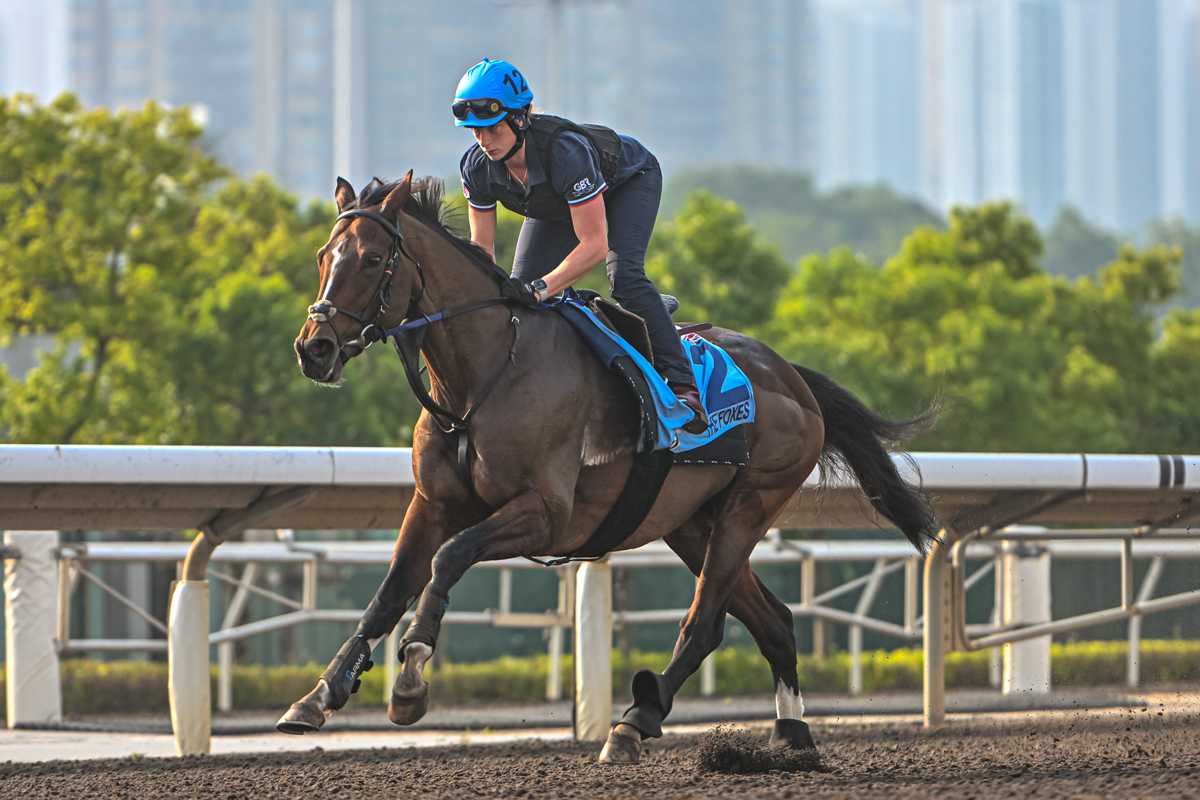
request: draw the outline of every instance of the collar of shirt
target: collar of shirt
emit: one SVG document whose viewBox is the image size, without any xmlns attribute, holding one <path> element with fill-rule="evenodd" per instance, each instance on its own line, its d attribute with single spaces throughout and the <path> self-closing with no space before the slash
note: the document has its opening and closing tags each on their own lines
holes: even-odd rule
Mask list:
<svg viewBox="0 0 1200 800">
<path fill-rule="evenodd" d="M 489 181 L 494 184 L 503 185 L 515 193 L 526 193 L 525 188 L 511 176 L 505 164 L 498 161 L 493 161 L 484 154 L 488 169 Z M 533 144 L 531 136 L 526 136 L 526 166 L 528 170 L 528 186 L 530 190 L 535 184 L 544 183 L 547 179 L 538 158 L 536 148 Z"/>
</svg>

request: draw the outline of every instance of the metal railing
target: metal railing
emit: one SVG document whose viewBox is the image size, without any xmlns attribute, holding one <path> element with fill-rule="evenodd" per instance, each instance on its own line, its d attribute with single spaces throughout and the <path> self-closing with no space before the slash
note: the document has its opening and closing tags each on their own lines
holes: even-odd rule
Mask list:
<svg viewBox="0 0 1200 800">
<path fill-rule="evenodd" d="M 1200 537 L 1188 531 L 1162 531 L 1152 539 L 1133 531 L 1108 530 L 1029 531 L 1009 530 L 963 538 L 950 549 L 953 646 L 966 650 L 993 649 L 991 683 L 999 685 L 999 646 L 1073 629 L 1200 602 L 1200 590 L 1164 598 L 1152 598 L 1166 558 L 1200 558 Z M 920 641 L 925 635 L 925 617 L 919 614 L 922 560 L 905 541 L 799 541 L 785 539 L 773 529 L 750 556 L 752 565 L 798 564 L 801 572 L 801 602 L 787 604 L 795 617 L 814 620 L 814 644 L 819 650 L 826 624 L 846 625 L 849 629 L 850 693 L 862 693 L 863 631 L 868 630 L 906 642 Z M 309 622 L 359 622 L 362 610 L 318 608 L 317 578 L 320 565 L 388 566 L 393 551 L 391 542 L 297 542 L 290 531 L 280 531 L 280 542 L 229 542 L 214 553 L 212 568 L 207 577 L 233 587 L 224 615 L 208 641 L 218 648 L 218 709 L 232 708 L 231 675 L 234 641 Z M 1016 630 L 1002 624 L 1003 588 L 997 578 L 990 620 L 981 624 L 965 623 L 965 594 L 990 575 L 1000 577 L 1002 540 L 1047 542 L 1054 558 L 1121 558 L 1127 582 L 1122 597 L 1131 598 L 1133 558 L 1150 558 L 1151 565 L 1134 601 L 1112 609 Z M 166 624 L 87 569 L 93 564 L 132 562 L 176 563 L 181 570 L 188 543 L 110 543 L 65 544 L 59 548 L 60 592 L 58 634 L 60 652 L 166 652 L 166 638 L 98 639 L 69 637 L 71 596 L 81 581 L 89 581 L 165 635 Z M 549 659 L 546 698 L 562 698 L 561 663 L 565 632 L 574 625 L 575 566 L 557 567 L 557 608 L 538 613 L 512 612 L 513 570 L 546 569 L 521 559 L 479 563 L 478 568 L 500 570 L 496 607 L 485 611 L 447 611 L 444 624 L 545 629 Z M 680 560 L 661 542 L 609 556 L 613 568 L 682 567 Z M 264 564 L 299 564 L 303 577 L 298 600 L 257 585 Z M 883 581 L 894 573 L 902 575 L 904 608 L 901 624 L 872 615 Z M 871 570 L 817 595 L 814 590 L 817 563 L 871 563 Z M 678 622 L 688 614 L 686 608 L 613 610 L 613 626 Z M 281 613 L 238 625 L 250 596 L 260 596 L 283 607 Z M 1137 684 L 1140 625 L 1130 625 L 1129 682 Z M 383 663 L 386 681 L 395 680 L 397 627 L 387 642 Z M 710 657 L 700 671 L 702 694 L 715 694 L 715 667 Z M 858 593 L 853 612 L 832 607 L 833 600 Z M 986 562 L 967 575 L 967 560 Z"/>
</svg>

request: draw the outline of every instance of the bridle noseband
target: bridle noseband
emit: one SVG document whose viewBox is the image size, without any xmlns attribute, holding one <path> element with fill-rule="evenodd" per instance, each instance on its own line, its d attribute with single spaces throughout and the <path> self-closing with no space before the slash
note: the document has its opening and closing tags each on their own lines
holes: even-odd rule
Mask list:
<svg viewBox="0 0 1200 800">
<path fill-rule="evenodd" d="M 308 307 L 308 319 L 320 323 L 328 323 L 332 329 L 339 349 L 339 357 L 344 364 L 351 356 L 347 351 L 354 346 L 364 350 L 376 341 L 386 338 L 378 329 L 383 317 L 389 309 L 390 295 L 398 259 L 402 253 L 415 264 L 421 280 L 421 295 L 425 293 L 425 275 L 420 263 L 405 251 L 399 221 L 394 225 L 386 218 L 377 212 L 364 209 L 352 209 L 340 214 L 335 221 L 335 225 L 342 220 L 360 217 L 370 219 L 381 225 L 392 238 L 391 249 L 384 273 L 374 294 L 360 314 L 335 306 L 326 298 Z M 364 326 L 356 339 L 344 343 L 332 318 L 338 314 L 348 316 Z M 377 301 L 379 308 L 372 322 L 367 323 L 364 318 L 369 310 Z"/>
</svg>

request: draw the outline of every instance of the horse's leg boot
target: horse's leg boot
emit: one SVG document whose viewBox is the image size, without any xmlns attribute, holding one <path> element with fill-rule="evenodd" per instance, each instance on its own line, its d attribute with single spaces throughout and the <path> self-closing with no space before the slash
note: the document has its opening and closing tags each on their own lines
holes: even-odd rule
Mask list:
<svg viewBox="0 0 1200 800">
<path fill-rule="evenodd" d="M 793 719 L 776 719 L 770 740 L 770 744 L 782 743 L 793 750 L 816 750 L 816 745 L 807 723 L 801 720 Z"/>
<path fill-rule="evenodd" d="M 421 719 L 428 710 L 428 685 L 422 675 L 424 666 L 432 654 L 433 648 L 426 644 L 418 642 L 410 642 L 401 649 L 400 656 L 403 662 L 402 668 L 393 687 L 388 707 L 388 718 L 397 725 L 410 725 Z"/>
<path fill-rule="evenodd" d="M 320 679 L 316 688 L 290 707 L 275 725 L 282 733 L 301 734 L 318 731 L 330 715 L 344 706 L 351 695 L 356 692 L 361 684 L 360 676 L 374 665 L 370 660 L 371 646 L 367 640 L 359 636 L 354 636 L 345 643 Z"/>
<path fill-rule="evenodd" d="M 642 739 L 649 738 L 658 738 L 662 736 L 661 723 L 670 712 L 673 702 L 673 696 L 666 678 L 662 675 L 648 670 L 640 670 L 634 677 L 632 683 L 633 705 L 626 711 L 621 720 L 624 726 L 637 731 Z"/>
<path fill-rule="evenodd" d="M 625 723 L 619 723 L 612 729 L 599 757 L 599 763 L 606 764 L 640 764 L 641 744 L 641 733 Z"/>
</svg>

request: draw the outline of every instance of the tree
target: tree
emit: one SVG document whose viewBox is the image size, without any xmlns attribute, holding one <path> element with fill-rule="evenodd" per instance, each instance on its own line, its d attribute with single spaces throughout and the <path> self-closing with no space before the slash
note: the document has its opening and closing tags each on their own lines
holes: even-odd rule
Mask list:
<svg viewBox="0 0 1200 800">
<path fill-rule="evenodd" d="M 919 446 L 935 449 L 1113 452 L 1152 449 L 1165 439 L 1175 441 L 1175 451 L 1185 444 L 1176 434 L 1190 417 L 1179 403 L 1196 370 L 1180 366 L 1195 356 L 1196 320 L 1186 316 L 1173 317 L 1168 338 L 1157 339 L 1153 310 L 1176 291 L 1180 251 L 1159 246 L 1140 253 L 1128 247 L 1095 276 L 1072 281 L 1046 274 L 1036 265 L 1042 244 L 1032 224 L 1003 203 L 972 209 L 953 209 L 949 230 L 918 229 L 882 268 L 842 248 L 826 256 L 809 256 L 783 293 L 770 339 L 787 357 L 828 373 L 861 394 L 872 407 L 894 416 L 912 413 L 940 394 L 951 395 L 958 404 Z"/>
<path fill-rule="evenodd" d="M 674 214 L 692 192 L 705 188 L 717 196 L 737 203 L 744 209 L 747 219 L 766 237 L 778 244 L 790 262 L 813 252 L 825 252 L 835 247 L 846 246 L 879 262 L 896 252 L 907 235 L 918 226 L 943 227 L 943 219 L 918 200 L 904 196 L 885 186 L 846 186 L 827 191 L 818 191 L 808 173 L 764 168 L 750 165 L 685 168 L 673 172 L 665 186 L 661 212 L 663 216 Z"/>
<path fill-rule="evenodd" d="M 719 199 L 704 189 L 692 194 L 672 220 L 660 223 L 651 242 L 646 271 L 661 292 L 676 295 L 682 306 L 676 315 L 679 320 L 705 321 L 737 330 L 749 331 L 768 321 L 773 314 L 778 292 L 792 273 L 776 247 L 758 234 L 735 203 Z"/>
<path fill-rule="evenodd" d="M 359 357 L 339 392 L 312 384 L 297 370 L 292 342 L 317 289 L 316 249 L 326 240 L 334 215 L 328 204 L 299 209 L 294 198 L 263 177 L 246 183 L 233 178 L 195 147 L 200 133 L 184 112 L 168 112 L 153 104 L 134 112 L 83 111 L 73 97 L 65 96 L 41 108 L 27 98 L 0 99 L 0 338 L 45 331 L 56 335 L 57 347 L 21 382 L 0 370 L 0 437 L 10 442 L 349 445 L 399 444 L 409 439 L 418 408 L 393 357 Z"/>
<path fill-rule="evenodd" d="M 192 146 L 201 133 L 185 111 L 168 112 L 151 103 L 141 111 L 113 115 L 105 111 L 84 111 L 74 97 L 66 94 L 44 108 L 20 96 L 0 99 L 0 337 L 38 331 L 58 334 L 58 348 L 23 385 L 6 379 L 0 422 L 15 440 L 70 443 L 76 441 L 158 441 L 176 406 L 173 388 L 155 379 L 158 343 L 173 340 L 180 317 L 180 300 L 200 292 L 204 283 L 191 265 L 186 239 L 202 193 L 226 172 Z M 79 343 L 79 357 L 68 356 L 71 342 Z"/>
<path fill-rule="evenodd" d="M 1073 278 L 1092 274 L 1114 257 L 1120 244 L 1117 236 L 1090 223 L 1074 207 L 1064 206 L 1059 212 L 1046 235 L 1044 269 L 1050 274 Z"/>
</svg>

